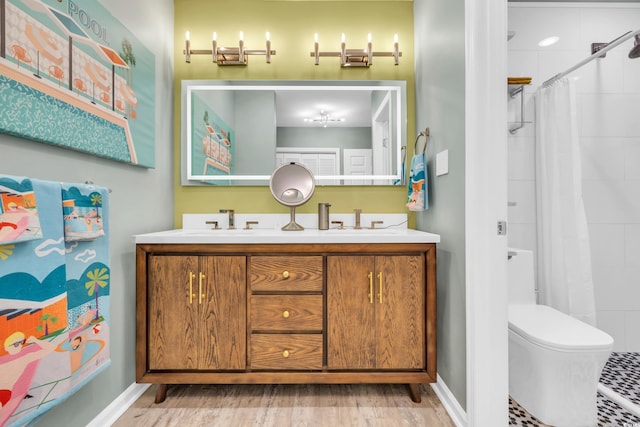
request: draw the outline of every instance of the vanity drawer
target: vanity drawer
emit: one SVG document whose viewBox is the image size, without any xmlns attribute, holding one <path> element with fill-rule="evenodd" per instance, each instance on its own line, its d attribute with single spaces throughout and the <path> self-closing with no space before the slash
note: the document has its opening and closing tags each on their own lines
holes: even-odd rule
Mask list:
<svg viewBox="0 0 640 427">
<path fill-rule="evenodd" d="M 250 259 L 250 285 L 252 291 L 322 291 L 323 275 L 323 261 L 322 256 L 252 256 Z"/>
<path fill-rule="evenodd" d="M 251 297 L 251 326 L 252 330 L 285 331 L 321 331 L 323 327 L 323 299 L 322 295 L 255 295 Z"/>
<path fill-rule="evenodd" d="M 318 370 L 322 369 L 322 365 L 323 353 L 322 355 L 323 341 L 322 334 L 251 334 L 251 369 L 297 370 Z"/>
</svg>

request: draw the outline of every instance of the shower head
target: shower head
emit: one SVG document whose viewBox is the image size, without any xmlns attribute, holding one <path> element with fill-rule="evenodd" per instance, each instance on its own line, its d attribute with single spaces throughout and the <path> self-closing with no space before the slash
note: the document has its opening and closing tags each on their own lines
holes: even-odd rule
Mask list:
<svg viewBox="0 0 640 427">
<path fill-rule="evenodd" d="M 630 59 L 634 59 L 640 57 L 640 35 L 636 34 L 635 37 L 634 46 L 629 53 L 628 56 Z"/>
</svg>

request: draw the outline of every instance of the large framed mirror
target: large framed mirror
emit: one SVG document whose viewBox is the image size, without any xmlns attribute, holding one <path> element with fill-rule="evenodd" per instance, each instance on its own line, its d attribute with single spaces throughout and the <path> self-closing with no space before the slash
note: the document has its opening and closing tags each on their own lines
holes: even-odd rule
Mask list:
<svg viewBox="0 0 640 427">
<path fill-rule="evenodd" d="M 181 119 L 181 185 L 268 185 L 271 174 L 281 165 L 291 162 L 301 163 L 311 170 L 318 185 L 403 185 L 406 141 L 406 81 L 308 81 L 186 80 L 182 82 Z"/>
</svg>

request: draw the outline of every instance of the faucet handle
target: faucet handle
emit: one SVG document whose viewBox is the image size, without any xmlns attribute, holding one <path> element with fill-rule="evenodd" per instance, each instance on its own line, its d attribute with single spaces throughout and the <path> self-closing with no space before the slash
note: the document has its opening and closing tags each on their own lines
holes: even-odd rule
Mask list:
<svg viewBox="0 0 640 427">
<path fill-rule="evenodd" d="M 375 229 L 377 224 L 382 224 L 385 222 L 383 221 L 372 221 L 370 227 L 370 229 Z"/>
<path fill-rule="evenodd" d="M 218 221 L 205 221 L 205 224 L 209 225 L 213 225 L 212 230 L 217 230 L 219 229 L 218 225 Z"/>
<path fill-rule="evenodd" d="M 335 220 L 330 222 L 332 223 L 330 224 L 335 224 L 339 225 L 338 229 L 344 229 L 344 222 L 342 221 Z"/>
<path fill-rule="evenodd" d="M 251 227 L 251 225 L 258 225 L 259 223 L 259 221 L 247 221 L 246 220 L 244 229 L 247 230 L 253 229 Z"/>
</svg>

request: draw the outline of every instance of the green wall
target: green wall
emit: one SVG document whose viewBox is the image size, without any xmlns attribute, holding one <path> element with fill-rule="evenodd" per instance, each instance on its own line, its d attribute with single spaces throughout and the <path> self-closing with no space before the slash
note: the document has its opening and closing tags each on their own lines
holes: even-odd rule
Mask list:
<svg viewBox="0 0 640 427">
<path fill-rule="evenodd" d="M 110 188 L 109 205 L 110 232 L 109 236 L 111 276 L 110 295 L 111 320 L 109 325 L 111 365 L 66 400 L 28 425 L 42 427 L 84 427 L 135 382 L 136 296 L 135 248 L 132 235 L 170 229 L 173 221 L 173 180 L 172 135 L 173 75 L 172 71 L 173 11 L 173 0 L 109 0 L 100 3 L 155 54 L 155 169 L 148 169 L 91 155 L 77 151 L 7 135 L 0 133 L 0 173 L 61 182 L 79 182 L 92 181 L 96 184 Z"/>
<path fill-rule="evenodd" d="M 417 128 L 422 129 L 429 127 L 430 135 L 427 149 L 430 189 L 430 209 L 417 215 L 415 228 L 442 235 L 437 252 L 437 295 L 438 373 L 462 407 L 467 408 L 466 332 L 465 219 L 465 6 L 465 0 L 415 0 L 415 18 L 416 92 L 418 96 L 416 106 Z M 435 154 L 448 149 L 449 163 L 449 174 L 435 177 Z"/>
<path fill-rule="evenodd" d="M 174 173 L 175 193 L 174 220 L 176 228 L 182 227 L 182 213 L 206 213 L 217 212 L 222 208 L 231 208 L 240 213 L 288 213 L 287 209 L 274 200 L 267 186 L 231 187 L 197 187 L 180 185 L 180 81 L 205 79 L 220 80 L 407 80 L 407 135 L 409 140 L 413 140 L 414 127 L 413 1 L 375 1 L 371 2 L 228 0 L 213 1 L 195 0 L 175 0 L 174 89 Z M 317 213 L 317 202 L 332 202 L 332 213 L 352 212 L 357 206 L 367 212 L 405 213 L 406 187 L 373 186 L 365 187 L 342 187 L 318 186 L 312 199 L 296 211 L 303 213 Z M 394 66 L 392 58 L 374 58 L 374 64 L 369 68 L 340 68 L 338 58 L 321 58 L 317 67 L 309 54 L 313 49 L 313 40 L 315 32 L 319 34 L 320 51 L 339 51 L 341 34 L 345 32 L 347 48 L 366 48 L 367 33 L 372 33 L 374 51 L 391 51 L 393 44 L 393 35 L 397 32 L 402 53 L 399 65 Z M 266 64 L 263 56 L 250 56 L 248 66 L 216 66 L 208 55 L 192 55 L 190 64 L 184 61 L 185 32 L 190 31 L 191 49 L 211 49 L 212 32 L 217 32 L 219 46 L 237 47 L 239 31 L 243 31 L 246 49 L 264 49 L 266 31 L 271 33 L 272 48 L 276 53 L 270 64 Z M 410 215 L 410 225 L 414 224 L 414 215 Z"/>
</svg>

